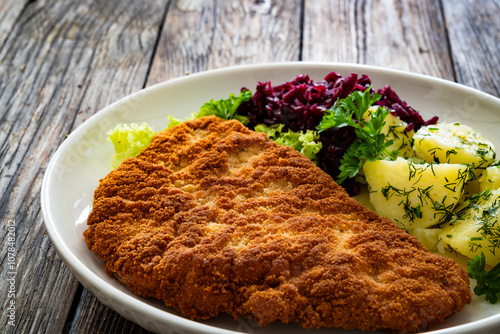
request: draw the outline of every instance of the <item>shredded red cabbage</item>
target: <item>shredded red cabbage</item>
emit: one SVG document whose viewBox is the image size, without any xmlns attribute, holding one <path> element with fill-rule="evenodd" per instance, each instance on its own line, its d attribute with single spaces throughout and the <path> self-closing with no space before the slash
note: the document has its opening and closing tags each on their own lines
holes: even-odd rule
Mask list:
<svg viewBox="0 0 500 334">
<path fill-rule="evenodd" d="M 259 82 L 251 99 L 239 106 L 237 114 L 248 117 L 249 121 L 248 127 L 252 129 L 259 124 L 273 125 L 278 124 L 284 124 L 284 130 L 289 129 L 293 131 L 315 130 L 322 118 L 325 110 L 330 109 L 339 98 L 344 98 L 356 90 L 363 91 L 371 85 L 371 79 L 366 75 L 357 76 L 354 72 L 345 78 L 335 72 L 331 72 L 324 77 L 323 81 L 315 83 L 307 74 L 299 75 L 295 79 L 273 87 L 270 82 Z M 332 128 L 320 133 L 320 137 L 323 147 L 317 155 L 318 161 L 318 166 L 335 178 L 338 176 L 341 159 L 347 149 L 356 138 L 353 127 L 344 127 L 342 128 Z M 386 106 L 394 115 L 398 116 L 408 124 L 407 132 L 413 129 L 418 130 L 422 125 L 435 124 L 439 118 L 434 117 L 427 121 L 423 120 L 419 113 L 405 102 L 401 100 L 390 87 L 387 86 L 377 91 L 382 97 L 376 104 L 382 106 Z M 347 180 L 342 184 L 351 194 L 355 192 L 355 183 L 351 180 Z"/>
<path fill-rule="evenodd" d="M 437 115 L 425 122 L 419 112 L 412 108 L 406 101 L 402 101 L 389 85 L 377 91 L 382 97 L 376 104 L 380 106 L 384 106 L 391 110 L 392 114 L 399 117 L 402 120 L 408 124 L 406 131 L 410 131 L 413 130 L 417 131 L 420 127 L 432 124 L 436 124 L 438 120 Z"/>
</svg>

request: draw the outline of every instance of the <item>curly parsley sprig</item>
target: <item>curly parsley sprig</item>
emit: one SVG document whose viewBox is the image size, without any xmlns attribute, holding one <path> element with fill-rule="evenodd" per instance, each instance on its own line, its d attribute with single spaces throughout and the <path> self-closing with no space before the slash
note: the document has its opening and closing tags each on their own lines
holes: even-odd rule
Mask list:
<svg viewBox="0 0 500 334">
<path fill-rule="evenodd" d="M 199 112 L 195 113 L 193 118 L 200 118 L 206 116 L 214 115 L 220 118 L 229 120 L 230 119 L 235 119 L 246 125 L 249 121 L 247 117 L 237 114 L 237 110 L 240 105 L 245 102 L 251 99 L 252 95 L 251 91 L 243 89 L 239 96 L 235 96 L 235 95 L 231 93 L 228 99 L 223 99 L 216 101 L 212 99 L 206 103 L 201 106 Z"/>
<path fill-rule="evenodd" d="M 350 126 L 354 128 L 357 138 L 347 150 L 341 160 L 340 173 L 337 180 L 341 184 L 347 177 L 352 178 L 358 174 L 365 161 L 374 161 L 379 159 L 384 155 L 389 157 L 395 160 L 395 153 L 387 149 L 394 141 L 386 139 L 386 134 L 382 133 L 386 118 L 390 112 L 386 107 L 379 107 L 372 113 L 371 117 L 362 118 L 368 110 L 381 96 L 377 93 L 371 95 L 371 86 L 363 92 L 359 91 L 355 91 L 343 99 L 339 99 L 333 107 L 326 111 L 322 119 L 317 128 L 319 133 L 332 127 L 341 127 Z"/>
<path fill-rule="evenodd" d="M 497 296 L 500 292 L 500 263 L 498 264 L 489 271 L 485 269 L 486 262 L 484 253 L 481 252 L 481 256 L 477 255 L 471 260 L 467 261 L 468 269 L 468 276 L 473 279 L 477 280 L 477 283 L 474 289 L 474 293 L 479 296 L 486 295 L 485 300 L 491 302 L 489 303 L 494 304 L 498 301 L 498 296 Z"/>
</svg>

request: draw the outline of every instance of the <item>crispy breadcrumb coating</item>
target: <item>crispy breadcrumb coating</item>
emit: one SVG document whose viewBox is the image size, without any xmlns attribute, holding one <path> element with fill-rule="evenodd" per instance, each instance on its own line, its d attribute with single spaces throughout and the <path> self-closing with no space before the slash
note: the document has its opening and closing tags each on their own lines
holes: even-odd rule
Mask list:
<svg viewBox="0 0 500 334">
<path fill-rule="evenodd" d="M 430 253 L 416 240 L 387 219 L 379 217 L 352 198 L 329 176 L 292 148 L 276 145 L 264 134 L 251 131 L 238 122 L 205 117 L 186 122 L 157 134 L 147 148 L 136 158 L 127 159 L 115 170 L 101 180 L 94 197 L 93 210 L 88 218 L 88 228 L 84 233 L 88 247 L 105 263 L 106 271 L 137 294 L 163 300 L 166 305 L 193 319 L 208 319 L 224 312 L 234 317 L 249 317 L 263 327 L 275 321 L 298 323 L 305 328 L 322 327 L 369 330 L 383 329 L 393 332 L 411 332 L 429 328 L 459 310 L 471 300 L 469 280 L 464 269 L 452 260 Z"/>
</svg>

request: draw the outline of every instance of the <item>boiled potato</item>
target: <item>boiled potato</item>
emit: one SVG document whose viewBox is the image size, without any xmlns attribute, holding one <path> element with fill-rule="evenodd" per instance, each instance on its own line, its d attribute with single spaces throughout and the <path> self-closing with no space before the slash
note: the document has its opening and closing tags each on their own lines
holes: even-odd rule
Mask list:
<svg viewBox="0 0 500 334">
<path fill-rule="evenodd" d="M 411 231 L 411 235 L 415 236 L 427 249 L 433 251 L 437 251 L 438 249 L 437 245 L 438 245 L 440 233 L 441 233 L 441 229 L 439 228 L 416 228 Z"/>
<path fill-rule="evenodd" d="M 386 122 L 381 132 L 386 135 L 386 140 L 393 140 L 393 144 L 387 148 L 390 151 L 397 151 L 397 156 L 405 158 L 409 158 L 413 156 L 412 139 L 413 135 L 415 134 L 415 130 L 406 131 L 408 124 L 395 115 L 390 114 L 386 117 L 385 122 Z M 371 106 L 363 117 L 370 117 L 371 115 L 377 108 Z"/>
<path fill-rule="evenodd" d="M 493 163 L 496 155 L 493 144 L 482 135 L 471 128 L 465 125 L 458 123 L 440 123 L 434 125 L 424 126 L 419 129 L 413 137 L 414 141 L 414 150 L 415 156 L 423 159 L 428 163 L 436 162 L 440 163 L 463 164 L 468 164 L 472 165 L 476 168 L 485 168 Z"/>
<path fill-rule="evenodd" d="M 370 191 L 370 200 L 378 214 L 391 219 L 411 234 L 414 229 L 425 229 L 440 223 L 450 216 L 452 211 L 460 200 L 469 175 L 469 167 L 461 164 L 417 164 L 402 158 L 398 158 L 394 161 L 381 160 L 364 163 L 364 172 Z"/>
<path fill-rule="evenodd" d="M 482 192 L 489 189 L 491 190 L 495 190 L 500 188 L 500 166 L 492 166 L 486 168 L 479 179 L 479 191 Z"/>
<path fill-rule="evenodd" d="M 487 264 L 493 266 L 500 262 L 500 223 L 498 219 L 500 212 L 500 190 L 486 190 L 484 192 L 468 197 L 457 209 L 452 219 L 447 223 L 443 227 L 439 237 L 443 244 L 470 258 L 483 252 L 484 253 Z"/>
</svg>

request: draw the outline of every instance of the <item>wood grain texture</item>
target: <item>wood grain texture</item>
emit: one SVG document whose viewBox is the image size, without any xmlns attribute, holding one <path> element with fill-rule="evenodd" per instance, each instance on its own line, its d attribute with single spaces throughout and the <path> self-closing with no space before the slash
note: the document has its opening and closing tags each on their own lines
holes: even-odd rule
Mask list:
<svg viewBox="0 0 500 334">
<path fill-rule="evenodd" d="M 180 76 L 205 70 L 236 65 L 267 62 L 294 61 L 299 61 L 301 24 L 301 0 L 282 1 L 271 0 L 259 1 L 251 0 L 241 1 L 219 0 L 180 0 L 173 1 L 169 8 L 161 37 L 148 81 L 149 85 Z"/>
<path fill-rule="evenodd" d="M 500 0 L 471 1 L 451 0 L 442 2 L 448 29 L 452 56 L 455 67 L 457 82 L 464 84 L 500 98 L 500 56 L 499 52 L 500 38 Z"/>
<path fill-rule="evenodd" d="M 68 327 L 66 332 L 74 334 L 106 333 L 107 334 L 143 334 L 152 333 L 135 324 L 125 319 L 116 312 L 105 306 L 92 294 L 86 290 L 84 290 L 81 297 L 81 301 L 76 312 L 75 317 L 70 327 Z"/>
<path fill-rule="evenodd" d="M 29 0 L 2 0 L 0 3 L 0 48 L 4 43 L 7 37 L 13 28 L 15 24 L 18 17 L 25 7 Z"/>
<path fill-rule="evenodd" d="M 16 326 L 9 326 L 7 316 L 0 317 L 0 327 L 10 333 L 57 333 L 64 329 L 78 283 L 59 258 L 45 231 L 40 211 L 40 189 L 44 171 L 54 151 L 71 131 L 88 117 L 112 101 L 143 88 L 167 2 L 152 0 L 140 3 L 133 1 L 71 1 L 39 0 L 30 3 L 20 14 L 0 50 L 0 161 L 0 215 L 3 224 L 0 233 L 1 247 L 2 277 L 7 277 L 8 257 L 6 220 L 15 221 L 16 277 L 16 298 L 2 298 L 2 314 L 12 299 L 16 305 Z M 0 284 L 0 296 L 7 296 L 8 284 Z"/>
<path fill-rule="evenodd" d="M 305 0 L 305 6 L 303 60 L 344 62 L 373 65 L 411 71 L 440 77 L 453 80 L 453 70 L 448 50 L 446 32 L 439 2 L 432 0 L 402 0 L 330 1 Z"/>
</svg>

